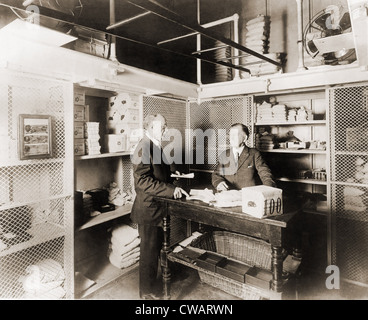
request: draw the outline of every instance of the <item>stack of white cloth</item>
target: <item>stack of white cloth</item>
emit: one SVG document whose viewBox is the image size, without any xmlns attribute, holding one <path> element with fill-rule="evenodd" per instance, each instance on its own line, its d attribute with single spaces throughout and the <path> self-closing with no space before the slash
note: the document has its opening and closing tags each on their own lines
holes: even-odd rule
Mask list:
<svg viewBox="0 0 368 320">
<path fill-rule="evenodd" d="M 263 134 L 257 134 L 256 137 L 256 148 L 261 151 L 266 151 L 278 148 L 278 144 L 276 140 L 276 136 L 272 134 L 266 132 Z"/>
<path fill-rule="evenodd" d="M 254 56 L 249 56 L 243 59 L 242 66 L 250 70 L 252 76 L 259 76 L 281 72 L 282 72 L 282 67 L 271 63 L 261 59 Z M 269 53 L 267 54 L 262 54 L 266 57 L 283 65 L 284 65 L 286 56 L 284 53 Z M 243 78 L 248 77 L 243 72 L 241 74 Z"/>
<path fill-rule="evenodd" d="M 262 102 L 264 103 L 257 105 L 257 123 L 265 123 L 272 122 L 273 120 L 272 104 L 266 102 Z"/>
<path fill-rule="evenodd" d="M 64 297 L 66 293 L 63 287 L 65 276 L 64 270 L 60 263 L 52 259 L 44 259 L 33 265 L 28 266 L 25 271 L 27 275 L 19 277 L 19 282 L 21 282 L 25 293 L 22 298 L 36 300 L 34 299 L 47 300 L 60 299 Z"/>
<path fill-rule="evenodd" d="M 86 154 L 90 155 L 99 154 L 101 153 L 101 147 L 99 142 L 100 138 L 99 131 L 99 122 L 85 122 L 84 130 L 85 136 L 85 140 Z"/>
<path fill-rule="evenodd" d="M 126 268 L 134 264 L 139 261 L 140 249 L 140 239 L 138 234 L 138 230 L 132 226 L 125 224 L 121 224 L 114 227 L 111 231 L 111 236 L 108 253 L 108 257 L 111 264 L 120 269 Z"/>
<path fill-rule="evenodd" d="M 274 122 L 286 122 L 287 120 L 287 108 L 286 106 L 281 104 L 277 104 L 272 107 L 273 119 Z"/>
<path fill-rule="evenodd" d="M 297 118 L 297 110 L 294 108 L 290 109 L 288 111 L 287 121 L 290 122 L 296 122 Z"/>
<path fill-rule="evenodd" d="M 252 19 L 247 22 L 245 27 L 247 31 L 245 39 L 245 46 L 250 49 L 257 52 L 262 53 L 268 53 L 269 47 L 270 23 L 270 17 L 263 15 L 258 15 L 256 18 Z"/>
</svg>

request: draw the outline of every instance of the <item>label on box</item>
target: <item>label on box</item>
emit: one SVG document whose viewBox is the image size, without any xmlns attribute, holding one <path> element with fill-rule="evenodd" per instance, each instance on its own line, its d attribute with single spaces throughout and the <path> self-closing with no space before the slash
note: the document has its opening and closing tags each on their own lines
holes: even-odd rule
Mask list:
<svg viewBox="0 0 368 320">
<path fill-rule="evenodd" d="M 74 139 L 74 154 L 77 155 L 85 155 L 85 146 L 84 139 Z"/>
<path fill-rule="evenodd" d="M 74 104 L 79 105 L 84 105 L 85 103 L 85 92 L 81 90 L 76 89 L 78 90 L 74 90 Z"/>
<path fill-rule="evenodd" d="M 110 135 L 105 135 L 105 147 L 108 153 L 109 152 L 118 152 L 125 151 L 127 150 L 126 135 L 122 134 L 108 134 Z"/>
<path fill-rule="evenodd" d="M 84 123 L 82 122 L 75 122 L 74 125 L 74 138 L 77 139 L 83 139 L 84 137 Z"/>
<path fill-rule="evenodd" d="M 283 204 L 282 189 L 280 189 L 262 185 L 257 186 L 249 187 L 242 188 L 242 211 L 247 214 L 251 215 L 258 218 L 261 218 L 283 214 Z"/>
<path fill-rule="evenodd" d="M 84 121 L 85 119 L 85 107 L 80 105 L 75 105 L 74 108 L 74 121 Z"/>
</svg>

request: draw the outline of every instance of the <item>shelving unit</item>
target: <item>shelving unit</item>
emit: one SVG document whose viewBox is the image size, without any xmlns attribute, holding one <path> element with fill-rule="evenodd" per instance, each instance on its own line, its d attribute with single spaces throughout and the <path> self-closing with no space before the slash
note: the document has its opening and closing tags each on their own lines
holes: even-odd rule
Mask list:
<svg viewBox="0 0 368 320">
<path fill-rule="evenodd" d="M 109 212 L 103 213 L 95 217 L 92 217 L 81 226 L 77 229 L 78 231 L 90 228 L 97 225 L 125 216 L 130 214 L 131 212 L 132 205 L 128 204 Z"/>
<path fill-rule="evenodd" d="M 75 156 L 74 159 L 77 160 L 84 160 L 93 159 L 106 158 L 119 157 L 128 156 L 132 155 L 132 152 L 128 151 L 124 151 L 126 152 L 105 153 L 104 153 L 97 155 L 91 155 Z"/>
<path fill-rule="evenodd" d="M 328 170 L 328 136 L 327 123 L 328 103 L 325 89 L 303 92 L 302 90 L 291 93 L 284 92 L 279 94 L 259 95 L 254 96 L 253 123 L 254 145 L 256 145 L 256 135 L 263 129 L 277 140 L 274 149 L 261 150 L 264 158 L 270 167 L 278 186 L 284 190 L 284 195 L 288 197 L 297 198 L 303 207 L 304 226 L 303 231 L 303 249 L 305 256 L 304 265 L 312 269 L 325 270 L 327 251 L 327 234 L 326 225 L 329 214 L 329 174 L 324 178 L 318 179 L 313 176 L 313 170 Z M 269 102 L 270 97 L 275 97 L 277 104 L 286 106 L 285 121 L 257 121 L 257 106 L 264 102 Z M 285 142 L 289 131 L 292 131 L 292 135 L 301 141 L 307 143 L 318 140 L 325 142 L 326 150 L 324 147 L 312 149 L 308 148 L 300 149 L 289 148 L 285 145 L 279 149 L 278 142 Z M 288 120 L 287 116 L 290 109 L 298 110 L 301 106 L 312 111 L 313 119 L 308 118 L 306 121 Z M 325 246 L 316 250 L 315 243 L 325 244 Z M 319 257 L 314 256 L 316 251 L 321 252 Z"/>
<path fill-rule="evenodd" d="M 90 122 L 99 122 L 99 132 L 101 149 L 100 154 L 74 155 L 75 171 L 75 190 L 82 191 L 105 188 L 112 182 L 116 182 L 121 192 L 132 191 L 132 167 L 130 161 L 131 151 L 109 152 L 104 135 L 110 134 L 108 124 L 109 118 L 115 115 L 109 111 L 115 97 L 119 97 L 119 92 L 83 87 L 77 87 L 78 92 L 85 92 L 84 104 L 88 105 L 86 117 Z M 131 202 L 121 206 L 116 206 L 114 210 L 101 213 L 93 217 L 87 216 L 83 209 L 76 209 L 75 215 L 83 216 L 82 223 L 75 228 L 75 263 L 77 284 L 76 293 L 77 298 L 85 297 L 96 290 L 119 277 L 130 272 L 136 268 L 137 264 L 127 268 L 120 269 L 111 264 L 108 257 L 109 239 L 109 229 L 115 225 L 121 223 L 129 216 L 132 206 Z M 85 287 L 79 283 L 83 280 L 91 285 Z"/>
</svg>

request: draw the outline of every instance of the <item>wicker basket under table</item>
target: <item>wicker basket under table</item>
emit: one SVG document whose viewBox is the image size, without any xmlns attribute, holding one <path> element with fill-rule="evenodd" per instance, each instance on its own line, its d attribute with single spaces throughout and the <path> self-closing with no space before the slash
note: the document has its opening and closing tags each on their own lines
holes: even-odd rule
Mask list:
<svg viewBox="0 0 368 320">
<path fill-rule="evenodd" d="M 264 241 L 243 235 L 225 231 L 213 231 L 202 235 L 191 243 L 190 247 L 211 251 L 242 262 L 250 266 L 258 267 L 267 270 L 271 270 L 271 245 Z M 197 268 L 200 279 L 203 282 L 245 300 L 255 300 L 272 298 L 273 294 L 269 289 L 269 292 L 229 278 L 219 274 L 201 268 Z"/>
</svg>

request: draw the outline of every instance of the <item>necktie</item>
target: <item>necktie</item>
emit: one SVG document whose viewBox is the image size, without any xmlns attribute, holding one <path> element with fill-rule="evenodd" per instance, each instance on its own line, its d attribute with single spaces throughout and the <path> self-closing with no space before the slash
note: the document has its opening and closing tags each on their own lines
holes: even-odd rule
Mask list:
<svg viewBox="0 0 368 320">
<path fill-rule="evenodd" d="M 237 150 L 235 153 L 235 165 L 238 166 L 239 154 Z"/>
</svg>

